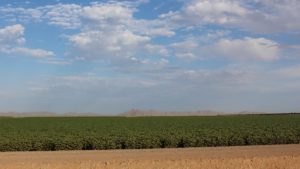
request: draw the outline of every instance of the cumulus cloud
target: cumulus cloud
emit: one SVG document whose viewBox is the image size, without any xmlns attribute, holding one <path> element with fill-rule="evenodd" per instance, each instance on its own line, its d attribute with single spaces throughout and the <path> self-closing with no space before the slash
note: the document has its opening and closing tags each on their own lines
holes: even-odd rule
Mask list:
<svg viewBox="0 0 300 169">
<path fill-rule="evenodd" d="M 68 36 L 69 44 L 68 55 L 73 56 L 78 60 L 99 59 L 111 63 L 147 63 L 151 62 L 151 58 L 167 56 L 171 55 L 181 59 L 190 60 L 197 60 L 219 56 L 233 59 L 234 60 L 258 60 L 269 61 L 278 59 L 280 50 L 277 46 L 281 46 L 274 41 L 266 38 L 253 38 L 249 37 L 236 39 L 228 37 L 230 33 L 227 29 L 239 28 L 247 31 L 268 33 L 273 32 L 279 32 L 296 31 L 300 28 L 298 23 L 293 21 L 298 20 L 299 2 L 295 0 L 274 1 L 264 0 L 259 1 L 215 0 L 192 0 L 186 2 L 182 8 L 176 11 L 172 11 L 161 15 L 155 19 L 136 19 L 135 14 L 138 10 L 138 5 L 144 1 L 135 2 L 125 1 L 111 1 L 104 3 L 91 3 L 87 5 L 71 4 L 61 4 L 49 5 L 33 8 L 23 8 L 1 7 L 0 12 L 4 13 L 4 18 L 9 18 L 10 14 L 18 20 L 22 20 L 21 16 L 26 19 L 31 18 L 36 21 L 44 21 L 51 25 L 55 25 L 65 29 L 76 29 L 80 32 Z M 201 26 L 205 27 L 214 24 L 223 26 L 224 30 L 209 33 L 197 39 L 189 38 L 180 42 L 173 41 L 169 44 L 157 44 L 152 40 L 158 37 L 169 38 L 175 36 L 177 32 L 188 27 L 195 27 L 190 32 L 190 37 L 194 37 L 193 32 Z"/>
<path fill-rule="evenodd" d="M 102 4 L 98 5 L 99 4 L 96 5 L 83 7 L 82 16 L 86 19 L 94 21 L 101 23 L 114 23 L 116 24 L 125 23 L 129 20 L 132 19 L 133 9 L 131 9 L 125 6 L 122 6 L 118 4 Z"/>
<path fill-rule="evenodd" d="M 54 53 L 51 51 L 49 51 L 41 49 L 33 49 L 24 47 L 25 42 L 24 33 L 25 28 L 21 25 L 19 24 L 15 24 L 17 25 L 8 26 L 1 29 L 0 30 L 0 52 L 10 55 L 20 55 L 24 56 L 41 57 L 45 57 L 54 56 Z"/>
<path fill-rule="evenodd" d="M 78 34 L 73 35 L 69 37 L 70 45 L 70 50 L 68 55 L 78 60 L 99 60 L 122 69 L 122 71 L 127 71 L 133 67 L 136 69 L 140 69 L 137 67 L 151 67 L 154 69 L 169 64 L 168 60 L 161 57 L 169 56 L 169 51 L 165 46 L 153 44 L 151 41 L 151 37 L 143 35 L 136 34 L 127 29 L 116 27 L 115 28 L 111 27 L 110 29 L 105 29 L 101 30 L 91 29 L 85 30 Z"/>
<path fill-rule="evenodd" d="M 122 65 L 126 66 L 132 63 L 148 64 L 152 60 L 148 58 L 152 58 L 165 56 L 169 53 L 167 48 L 161 45 L 158 45 L 152 42 L 152 38 L 158 36 L 173 36 L 175 33 L 169 30 L 159 22 L 154 20 L 148 21 L 135 19 L 133 15 L 136 9 L 123 3 L 98 3 L 82 7 L 81 22 L 84 23 L 81 29 L 81 32 L 73 35 L 68 38 L 71 43 L 71 48 L 70 55 L 80 55 L 80 59 L 99 59 L 114 64 Z"/>
<path fill-rule="evenodd" d="M 176 33 L 168 28 L 164 27 L 165 28 L 155 28 L 151 29 L 146 32 L 147 35 L 157 36 L 170 37 L 174 36 Z"/>
<path fill-rule="evenodd" d="M 0 49 L 4 50 L 11 45 L 16 45 L 14 44 L 21 45 L 25 43 L 25 38 L 23 37 L 24 33 L 24 27 L 22 25 L 18 24 L 10 26 L 8 26 L 1 29 L 0 30 Z"/>
<path fill-rule="evenodd" d="M 202 58 L 199 55 L 199 43 L 195 38 L 191 38 L 180 42 L 176 42 L 170 45 L 171 49 L 172 47 L 174 51 L 174 55 L 179 58 L 185 60 L 193 60 Z"/>
<path fill-rule="evenodd" d="M 220 40 L 215 44 L 211 46 L 210 45 L 210 49 L 213 54 L 232 59 L 243 60 L 253 60 L 270 61 L 277 60 L 279 57 L 279 48 L 277 43 L 271 40 L 263 38 L 251 38 L 247 37 L 243 39 L 222 39 Z"/>
<path fill-rule="evenodd" d="M 73 50 L 80 53 L 80 56 L 89 59 L 102 59 L 106 60 L 121 59 L 127 59 L 134 55 L 142 48 L 150 41 L 149 37 L 137 35 L 127 30 L 117 29 L 119 30 L 92 31 L 94 30 L 86 31 L 82 32 L 76 35 L 70 36 L 70 41 L 72 44 Z"/>
<path fill-rule="evenodd" d="M 258 32 L 264 33 L 281 32 L 290 32 L 294 31 L 299 32 L 300 26 L 300 22 L 294 22 L 300 19 L 299 11 L 300 9 L 300 2 L 297 0 L 277 0 L 273 1 L 269 0 L 262 0 L 252 4 L 262 6 L 257 10 L 252 10 L 245 18 L 241 18 L 240 24 L 244 25 L 244 29 L 251 30 Z"/>
<path fill-rule="evenodd" d="M 159 19 L 146 20 L 144 19 L 138 19 L 134 17 L 134 13 L 138 11 L 136 7 L 140 4 L 146 2 L 142 1 L 133 1 L 135 2 L 127 1 L 118 2 L 116 1 L 112 1 L 104 3 L 99 3 L 95 2 L 88 5 L 70 4 L 60 4 L 42 6 L 34 8 L 22 8 L 4 7 L 0 7 L 0 14 L 2 14 L 1 18 L 5 20 L 12 21 L 24 22 L 33 21 L 38 22 L 43 21 L 49 24 L 61 27 L 65 29 L 84 29 L 92 27 L 97 28 L 106 28 L 112 26 L 124 26 L 131 30 L 132 32 L 136 32 L 140 34 L 155 36 L 163 36 L 170 37 L 175 35 L 175 32 L 169 27 L 167 23 Z"/>
<path fill-rule="evenodd" d="M 278 43 L 272 40 L 264 38 L 255 38 L 247 37 L 240 39 L 233 39 L 223 34 L 219 36 L 219 30 L 214 33 L 208 33 L 205 35 L 188 38 L 182 41 L 171 44 L 170 46 L 173 50 L 173 54 L 179 58 L 185 60 L 193 60 L 198 59 L 202 60 L 213 59 L 217 58 L 218 59 L 226 58 L 232 61 L 274 61 L 279 59 L 283 51 Z"/>
<path fill-rule="evenodd" d="M 21 22 L 31 17 L 33 21 L 40 21 L 66 29 L 78 29 L 79 33 L 68 35 L 69 45 L 68 51 L 66 52 L 68 56 L 72 56 L 78 60 L 101 60 L 105 62 L 122 65 L 133 63 L 138 64 L 148 63 L 152 62 L 152 58 L 157 58 L 170 55 L 169 54 L 168 48 L 162 45 L 156 44 L 152 41 L 153 38 L 158 37 L 171 37 L 175 35 L 175 33 L 168 25 L 168 24 L 158 19 L 147 20 L 135 18 L 134 15 L 137 10 L 136 6 L 139 4 L 144 3 L 144 1 L 129 2 L 129 1 L 120 2 L 110 1 L 112 2 L 100 3 L 90 3 L 89 5 L 67 4 L 59 4 L 42 6 L 34 8 L 19 8 L 15 12 L 12 7 L 1 7 L 0 12 L 5 13 L 7 18 L 11 17 Z M 42 53 L 45 55 L 52 55 L 52 53 L 31 51 L 35 55 L 40 55 L 37 53 Z M 40 14 L 38 15 L 32 16 L 33 11 Z M 18 15 L 24 15 L 23 19 Z M 29 53 L 28 49 L 25 53 Z"/>
<path fill-rule="evenodd" d="M 300 11 L 300 2 L 297 0 L 285 0 L 281 1 L 277 0 L 276 1 L 266 0 L 254 1 L 244 0 L 240 1 L 236 0 L 230 0 L 226 1 L 222 0 L 193 0 L 186 3 L 186 4 L 181 10 L 164 14 L 161 15 L 161 18 L 165 19 L 178 26 L 178 27 L 187 26 L 195 26 L 211 24 L 216 24 L 229 27 L 241 28 L 241 29 L 253 32 L 264 33 L 285 32 L 294 31 L 298 32 L 300 28 L 299 22 L 294 22 L 300 20 L 299 9 Z"/>
<path fill-rule="evenodd" d="M 197 1 L 192 1 L 192 3 L 186 6 L 184 9 L 185 14 L 190 17 L 190 18 L 192 22 L 207 23 L 214 23 L 223 24 L 232 23 L 236 22 L 237 18 L 236 17 L 242 16 L 246 14 L 247 10 L 239 5 L 237 2 L 231 1 L 209 0 L 211 1 L 205 0 L 195 0 Z"/>
<path fill-rule="evenodd" d="M 42 7 L 41 7 L 34 9 L 37 10 L 43 13 L 44 14 L 40 16 L 40 20 L 41 19 L 47 20 L 50 25 L 54 25 L 69 29 L 79 28 L 81 26 L 80 17 L 82 11 L 82 7 L 80 5 L 74 4 L 59 4 L 55 5 L 49 5 Z"/>
<path fill-rule="evenodd" d="M 16 22 L 21 22 L 36 21 L 40 21 L 42 16 L 43 16 L 43 11 L 39 10 L 41 9 L 28 8 L 16 7 L 18 8 L 10 7 L 0 7 L 0 11 L 1 15 L 0 18 L 4 20 Z"/>
<path fill-rule="evenodd" d="M 195 26 L 202 26 L 210 24 L 230 25 L 238 23 L 241 17 L 245 16 L 248 12 L 248 9 L 243 7 L 239 1 L 230 0 L 226 1 L 220 0 L 193 0 L 187 2 L 185 6 L 181 10 L 175 11 L 171 11 L 167 13 L 160 15 L 160 18 L 164 19 L 178 27 Z"/>
<path fill-rule="evenodd" d="M 58 4 L 54 5 L 50 5 L 42 6 L 34 8 L 28 8 L 16 7 L 18 8 L 10 7 L 0 7 L 0 12 L 2 15 L 0 17 L 4 20 L 16 22 L 32 22 L 30 21 L 37 22 L 46 21 L 51 25 L 55 25 L 70 29 L 79 28 L 80 24 L 79 18 L 81 10 L 82 10 L 80 5 L 72 4 Z"/>
<path fill-rule="evenodd" d="M 193 53 L 188 52 L 186 53 L 176 53 L 175 56 L 182 59 L 187 60 L 194 60 L 200 58 L 198 57 Z"/>
<path fill-rule="evenodd" d="M 139 27 L 143 27 L 144 32 L 149 34 L 160 36 L 172 36 L 176 33 L 170 27 L 175 23 L 178 27 L 195 26 L 199 25 L 216 24 L 224 25 L 241 28 L 249 31 L 269 33 L 272 32 L 297 31 L 300 27 L 299 23 L 294 21 L 300 20 L 299 16 L 300 2 L 296 0 L 289 0 L 277 1 L 264 0 L 254 1 L 244 0 L 240 1 L 236 0 L 230 0 L 226 1 L 222 0 L 193 0 L 186 1 L 184 7 L 177 11 L 171 11 L 160 16 L 162 17 L 152 20 L 137 20 L 131 15 L 137 11 L 136 7 L 143 2 L 137 1 L 133 2 L 129 1 L 125 1 L 119 2 L 115 1 L 111 1 L 107 3 L 92 3 L 86 6 L 75 4 L 63 4 L 49 5 L 33 8 L 24 8 L 0 7 L 1 18 L 5 19 L 19 21 L 26 21 L 30 20 L 39 21 L 44 20 L 50 24 L 60 26 L 64 28 L 79 28 L 84 25 L 87 20 L 95 21 L 102 23 L 118 23 L 126 25 L 130 24 L 134 28 L 137 22 Z"/>
</svg>

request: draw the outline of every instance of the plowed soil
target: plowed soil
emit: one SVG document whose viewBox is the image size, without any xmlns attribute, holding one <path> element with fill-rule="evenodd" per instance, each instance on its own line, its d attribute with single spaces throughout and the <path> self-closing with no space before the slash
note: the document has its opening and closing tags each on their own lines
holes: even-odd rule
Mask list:
<svg viewBox="0 0 300 169">
<path fill-rule="evenodd" d="M 167 149 L 133 150 L 115 150 L 93 151 L 72 151 L 50 152 L 12 152 L 0 153 L 0 169 L 153 169 L 229 169 L 233 168 L 240 169 L 300 169 L 300 144 L 296 145 L 282 145 L 260 146 L 226 147 L 204 148 Z"/>
</svg>

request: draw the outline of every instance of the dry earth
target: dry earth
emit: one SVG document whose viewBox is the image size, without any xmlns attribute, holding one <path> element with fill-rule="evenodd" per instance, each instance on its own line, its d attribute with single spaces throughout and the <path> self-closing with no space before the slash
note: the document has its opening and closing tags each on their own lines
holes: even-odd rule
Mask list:
<svg viewBox="0 0 300 169">
<path fill-rule="evenodd" d="M 232 147 L 204 148 L 170 149 L 133 150 L 118 150 L 96 151 L 73 151 L 51 152 L 16 152 L 0 153 L 0 169 L 153 169 L 229 169 L 233 168 L 244 169 L 300 169 L 300 144 L 298 145 L 286 145 L 264 146 Z"/>
</svg>

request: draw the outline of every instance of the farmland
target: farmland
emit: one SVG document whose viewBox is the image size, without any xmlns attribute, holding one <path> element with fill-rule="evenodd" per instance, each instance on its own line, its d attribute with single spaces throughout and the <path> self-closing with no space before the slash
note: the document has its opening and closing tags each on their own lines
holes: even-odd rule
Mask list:
<svg viewBox="0 0 300 169">
<path fill-rule="evenodd" d="M 300 114 L 288 114 L 286 115 L 241 115 L 219 116 L 187 117 L 88 117 L 38 117 L 14 118 L 4 117 L 0 118 L 0 151 L 45 151 L 68 150 L 91 150 L 114 149 L 137 149 L 160 148 L 193 147 L 205 147 L 226 146 L 249 145 L 284 144 L 296 144 L 300 143 Z"/>
</svg>

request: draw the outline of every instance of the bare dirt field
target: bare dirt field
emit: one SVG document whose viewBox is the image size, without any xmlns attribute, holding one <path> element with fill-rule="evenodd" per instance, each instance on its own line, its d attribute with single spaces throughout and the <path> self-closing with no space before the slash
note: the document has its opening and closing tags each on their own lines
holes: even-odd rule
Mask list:
<svg viewBox="0 0 300 169">
<path fill-rule="evenodd" d="M 206 148 L 167 149 L 133 150 L 116 150 L 94 151 L 72 151 L 50 152 L 12 152 L 0 153 L 0 169 L 153 169 L 205 169 L 229 169 L 233 168 L 244 169 L 300 169 L 300 144 L 298 145 L 285 145 L 263 146 L 228 147 Z"/>
</svg>

